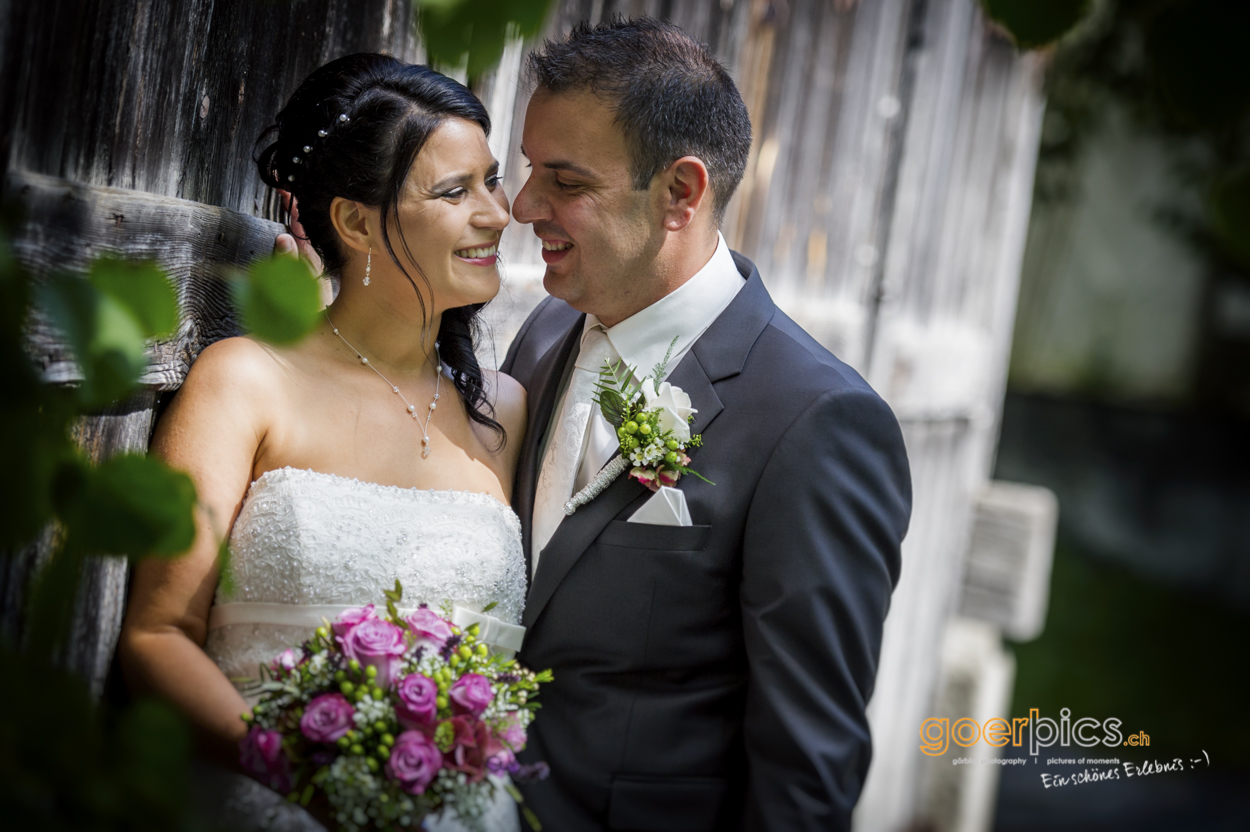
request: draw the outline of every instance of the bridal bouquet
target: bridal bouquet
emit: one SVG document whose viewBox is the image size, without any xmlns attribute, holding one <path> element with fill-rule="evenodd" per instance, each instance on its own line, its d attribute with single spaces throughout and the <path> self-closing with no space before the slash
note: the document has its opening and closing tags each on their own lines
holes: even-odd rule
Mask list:
<svg viewBox="0 0 1250 832">
<path fill-rule="evenodd" d="M 395 589 L 386 593 L 386 615 L 379 616 L 372 605 L 347 611 L 318 629 L 312 639 L 277 656 L 255 685 L 263 695 L 250 714 L 243 715 L 250 731 L 240 745 L 241 764 L 259 780 L 306 807 L 319 793 L 325 797 L 342 828 L 356 832 L 367 827 L 394 829 L 419 826 L 426 815 L 451 811 L 469 828 L 477 827 L 499 788 L 506 789 L 519 804 L 522 796 L 511 783 L 546 776 L 546 765 L 522 766 L 514 757 L 526 744 L 526 730 L 539 703 L 532 701 L 540 683 L 551 680 L 550 671 L 534 674 L 510 658 L 493 654 L 478 638 L 478 624 L 462 629 L 424 605 L 404 618 L 397 608 L 403 589 L 397 581 Z M 525 806 L 521 810 L 536 829 L 537 821 Z"/>
</svg>

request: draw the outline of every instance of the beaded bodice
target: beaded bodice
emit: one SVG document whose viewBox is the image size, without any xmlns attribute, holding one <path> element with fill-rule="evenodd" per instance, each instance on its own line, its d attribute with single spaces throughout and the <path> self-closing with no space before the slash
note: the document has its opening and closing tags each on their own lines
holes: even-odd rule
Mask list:
<svg viewBox="0 0 1250 832">
<path fill-rule="evenodd" d="M 268 472 L 253 483 L 230 535 L 233 591 L 229 596 L 219 587 L 216 603 L 247 602 L 305 605 L 384 603 L 383 593 L 399 579 L 404 587 L 404 607 L 426 602 L 437 609 L 446 602 L 478 610 L 493 602 L 497 604 L 490 614 L 508 623 L 520 622 L 527 586 L 518 519 L 511 509 L 488 494 L 464 491 L 431 491 L 380 485 L 303 469 L 283 468 Z M 309 637 L 304 628 L 267 624 L 235 624 L 211 629 L 205 649 L 230 678 L 256 677 L 260 664 Z"/>
</svg>

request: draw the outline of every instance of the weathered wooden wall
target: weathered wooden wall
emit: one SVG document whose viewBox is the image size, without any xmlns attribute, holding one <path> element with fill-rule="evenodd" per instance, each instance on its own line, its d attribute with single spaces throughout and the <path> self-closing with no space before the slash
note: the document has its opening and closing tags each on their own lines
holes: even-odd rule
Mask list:
<svg viewBox="0 0 1250 832">
<path fill-rule="evenodd" d="M 184 320 L 178 338 L 156 347 L 147 392 L 105 414 L 84 419 L 76 430 L 81 444 L 97 459 L 122 451 L 146 449 L 153 421 L 154 392 L 175 389 L 199 348 L 234 329 L 217 277 L 224 267 L 241 265 L 270 250 L 276 226 L 254 218 L 276 215 L 273 197 L 258 179 L 252 161 L 253 143 L 303 77 L 327 60 L 356 51 L 385 51 L 407 60 L 421 60 L 408 0 L 49 0 L 37 3 L 0 0 L 0 157 L 4 161 L 5 195 L 26 207 L 29 218 L 16 247 L 36 273 L 76 267 L 103 251 L 157 258 L 177 279 Z M 101 691 L 120 625 L 126 582 L 124 561 L 93 562 L 84 579 L 66 662 Z M 21 635 L 21 601 L 28 579 L 49 551 L 47 536 L 0 563 L 0 621 L 11 636 Z M 54 339 L 41 338 L 37 328 L 33 345 L 50 381 L 72 381 L 74 371 Z"/>
</svg>

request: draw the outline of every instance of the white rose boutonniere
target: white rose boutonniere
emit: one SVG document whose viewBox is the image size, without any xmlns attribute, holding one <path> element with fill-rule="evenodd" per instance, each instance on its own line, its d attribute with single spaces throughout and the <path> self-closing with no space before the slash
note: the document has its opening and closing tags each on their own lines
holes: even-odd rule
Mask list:
<svg viewBox="0 0 1250 832">
<path fill-rule="evenodd" d="M 643 385 L 643 392 L 646 410 L 658 410 L 658 422 L 661 430 L 672 434 L 672 438 L 683 444 L 691 440 L 689 422 L 697 410 L 691 407 L 691 400 L 688 394 L 668 382 L 663 382 L 656 385 Z"/>
<path fill-rule="evenodd" d="M 701 435 L 691 435 L 690 424 L 697 412 L 688 394 L 663 379 L 675 339 L 663 361 L 656 365 L 651 375 L 637 380 L 635 370 L 619 362 L 615 365 L 604 364 L 595 401 L 604 417 L 616 430 L 620 446 L 620 455 L 612 459 L 590 483 L 565 504 L 564 511 L 568 516 L 597 496 L 620 474 L 629 469 L 630 476 L 654 492 L 662 486 L 674 486 L 682 475 L 691 474 L 708 481 L 689 467 L 690 458 L 686 450 L 702 445 Z"/>
</svg>

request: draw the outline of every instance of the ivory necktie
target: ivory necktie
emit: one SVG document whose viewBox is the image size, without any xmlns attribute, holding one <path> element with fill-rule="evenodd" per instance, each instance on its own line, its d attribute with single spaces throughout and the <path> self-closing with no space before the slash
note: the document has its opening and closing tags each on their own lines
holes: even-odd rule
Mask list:
<svg viewBox="0 0 1250 832">
<path fill-rule="evenodd" d="M 542 461 L 535 497 L 531 546 L 532 571 L 536 571 L 540 554 L 565 516 L 564 505 L 571 498 L 574 481 L 584 452 L 587 428 L 594 407 L 593 398 L 603 365 L 617 357 L 602 327 L 597 325 L 585 333 L 554 430 Z"/>
</svg>

